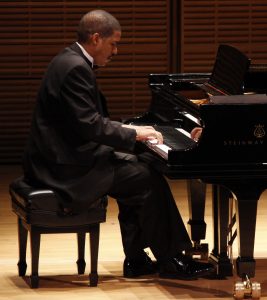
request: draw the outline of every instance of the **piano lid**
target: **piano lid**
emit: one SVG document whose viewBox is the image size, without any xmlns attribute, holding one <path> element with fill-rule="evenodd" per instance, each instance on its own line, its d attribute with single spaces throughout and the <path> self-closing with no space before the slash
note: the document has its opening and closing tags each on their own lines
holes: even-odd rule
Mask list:
<svg viewBox="0 0 267 300">
<path fill-rule="evenodd" d="M 250 59 L 244 54 L 233 46 L 222 44 L 218 48 L 214 66 L 209 78 L 206 73 L 196 74 L 191 73 L 186 75 L 185 73 L 173 76 L 169 75 L 167 78 L 159 74 L 153 76 L 154 80 L 151 79 L 152 75 L 150 77 L 150 86 L 152 93 L 152 100 L 150 104 L 149 110 L 152 114 L 156 114 L 160 118 L 164 120 L 180 119 L 179 112 L 185 111 L 191 114 L 195 117 L 198 117 L 199 113 L 199 109 L 198 105 L 204 103 L 209 102 L 209 95 L 222 95 L 229 94 L 234 95 L 243 93 L 244 78 L 250 64 Z"/>
</svg>

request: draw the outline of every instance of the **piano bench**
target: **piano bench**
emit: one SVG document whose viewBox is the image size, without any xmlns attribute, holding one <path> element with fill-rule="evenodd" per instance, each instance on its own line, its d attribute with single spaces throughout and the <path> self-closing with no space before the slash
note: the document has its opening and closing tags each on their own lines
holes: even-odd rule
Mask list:
<svg viewBox="0 0 267 300">
<path fill-rule="evenodd" d="M 38 268 L 39 260 L 40 244 L 41 234 L 72 233 L 77 233 L 78 255 L 77 266 L 78 270 L 78 274 L 84 274 L 86 265 L 84 257 L 86 232 L 90 233 L 90 248 L 91 268 L 89 276 L 89 280 L 90 286 L 97 286 L 98 282 L 97 263 L 98 265 L 99 232 L 101 223 L 106 221 L 107 196 L 102 198 L 92 207 L 85 211 L 78 214 L 64 213 L 64 211 L 60 210 L 59 197 L 57 193 L 51 189 L 43 188 L 35 188 L 25 181 L 22 176 L 13 181 L 9 187 L 9 191 L 11 198 L 13 212 L 17 215 L 18 221 L 18 231 L 19 253 L 18 270 L 19 276 L 25 276 L 27 267 L 26 259 L 27 241 L 29 231 L 31 246 L 31 267 L 30 284 L 31 288 L 37 288 L 39 284 Z"/>
</svg>

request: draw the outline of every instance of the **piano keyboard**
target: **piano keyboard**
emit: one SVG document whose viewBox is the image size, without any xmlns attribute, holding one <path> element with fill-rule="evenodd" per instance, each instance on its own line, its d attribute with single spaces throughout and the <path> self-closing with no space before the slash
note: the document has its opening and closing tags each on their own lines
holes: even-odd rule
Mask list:
<svg viewBox="0 0 267 300">
<path fill-rule="evenodd" d="M 173 150 L 186 150 L 186 149 L 194 147 L 197 143 L 190 137 L 190 133 L 181 128 L 176 128 L 169 126 L 162 126 L 156 125 L 153 127 L 163 135 L 163 144 L 156 144 L 156 140 L 146 141 L 147 146 L 156 152 L 160 155 L 165 159 L 167 160 L 168 158 L 168 151 Z"/>
</svg>

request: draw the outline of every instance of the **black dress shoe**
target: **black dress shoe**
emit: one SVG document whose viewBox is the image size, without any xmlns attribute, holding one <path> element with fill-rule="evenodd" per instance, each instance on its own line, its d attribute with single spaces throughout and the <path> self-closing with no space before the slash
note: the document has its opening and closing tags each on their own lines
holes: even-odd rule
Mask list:
<svg viewBox="0 0 267 300">
<path fill-rule="evenodd" d="M 150 257 L 144 252 L 144 254 L 134 259 L 127 259 L 127 257 L 124 261 L 123 268 L 123 276 L 127 278 L 132 278 L 144 275 L 154 274 L 158 271 L 157 264 L 154 260 L 153 262 Z"/>
<path fill-rule="evenodd" d="M 207 263 L 196 261 L 191 258 L 184 255 L 180 255 L 178 256 L 173 258 L 160 266 L 160 268 L 159 277 L 164 278 L 178 279 L 187 280 L 192 280 L 201 277 L 205 276 L 214 272 L 215 268 L 214 267 L 211 263 Z"/>
</svg>

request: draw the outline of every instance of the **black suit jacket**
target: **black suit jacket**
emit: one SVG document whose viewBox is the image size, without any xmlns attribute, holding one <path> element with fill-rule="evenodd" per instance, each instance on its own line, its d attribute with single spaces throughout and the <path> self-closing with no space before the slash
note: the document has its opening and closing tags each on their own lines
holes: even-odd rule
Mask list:
<svg viewBox="0 0 267 300">
<path fill-rule="evenodd" d="M 101 196 L 106 194 L 113 180 L 113 151 L 130 151 L 134 149 L 136 135 L 135 130 L 123 128 L 119 122 L 111 121 L 107 116 L 105 99 L 97 87 L 96 78 L 90 62 L 83 54 L 79 46 L 75 43 L 58 54 L 50 63 L 42 81 L 37 98 L 37 102 L 33 116 L 29 141 L 25 151 L 23 166 L 26 178 L 28 178 L 36 184 L 44 185 L 56 189 L 68 204 L 74 209 L 81 209 Z"/>
</svg>

